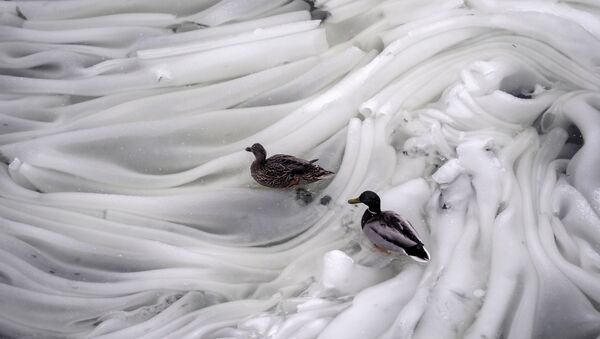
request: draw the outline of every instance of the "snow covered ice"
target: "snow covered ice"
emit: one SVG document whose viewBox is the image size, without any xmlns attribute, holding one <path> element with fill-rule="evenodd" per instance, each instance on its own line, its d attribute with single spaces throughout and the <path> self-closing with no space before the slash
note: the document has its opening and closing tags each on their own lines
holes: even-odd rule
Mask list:
<svg viewBox="0 0 600 339">
<path fill-rule="evenodd" d="M 355 0 L 199 0 L 30 0 L 0 2 L 0 305 L 0 338 L 259 338 L 272 339 L 535 338 L 577 339 L 600 337 L 600 3 L 596 0 Z M 363 207 L 345 203 L 366 189 L 380 193 L 384 209 L 396 211 L 413 223 L 432 256 L 424 265 L 404 256 L 388 256 L 374 249 L 359 229 Z M 255 184 L 248 170 L 254 157 L 244 149 L 260 141 L 270 154 L 283 153 L 318 160 L 318 165 L 336 172 L 334 177 L 309 186 L 314 199 L 300 202 L 293 190 L 268 189 Z"/>
</svg>

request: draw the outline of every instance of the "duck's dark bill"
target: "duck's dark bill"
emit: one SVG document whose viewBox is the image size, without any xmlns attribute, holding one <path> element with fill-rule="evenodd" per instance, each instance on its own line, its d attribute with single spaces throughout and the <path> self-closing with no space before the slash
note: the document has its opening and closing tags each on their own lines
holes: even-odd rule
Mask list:
<svg viewBox="0 0 600 339">
<path fill-rule="evenodd" d="M 360 198 L 351 198 L 353 199 L 349 199 L 348 202 L 350 204 L 357 204 L 362 202 L 358 199 Z"/>
<path fill-rule="evenodd" d="M 246 151 L 251 152 L 252 151 L 250 147 L 245 148 Z"/>
</svg>

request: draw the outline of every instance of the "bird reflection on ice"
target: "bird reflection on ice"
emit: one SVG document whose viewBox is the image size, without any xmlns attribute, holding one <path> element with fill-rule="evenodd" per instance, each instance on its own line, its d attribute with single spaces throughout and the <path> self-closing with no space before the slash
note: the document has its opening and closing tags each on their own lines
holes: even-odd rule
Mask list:
<svg viewBox="0 0 600 339">
<path fill-rule="evenodd" d="M 594 338 L 600 335 L 600 157 L 597 151 L 600 133 L 600 6 L 594 1 L 404 1 L 323 1 L 146 0 L 0 1 L 0 152 L 5 163 L 0 169 L 0 336 L 11 338 L 359 338 Z M 363 207 L 347 205 L 346 201 L 368 189 L 381 195 L 382 209 L 397 212 L 412 223 L 432 258 L 427 264 L 377 251 L 359 229 Z M 251 155 L 244 148 L 259 142 L 270 151 L 313 160 L 336 175 L 308 186 L 312 199 L 299 199 L 297 192 L 259 187 L 250 176 Z"/>
</svg>

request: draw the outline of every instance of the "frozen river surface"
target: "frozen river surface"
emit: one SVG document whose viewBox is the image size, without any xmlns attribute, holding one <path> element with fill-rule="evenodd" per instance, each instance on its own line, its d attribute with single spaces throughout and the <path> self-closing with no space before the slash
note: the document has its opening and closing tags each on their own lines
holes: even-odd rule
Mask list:
<svg viewBox="0 0 600 339">
<path fill-rule="evenodd" d="M 0 306 L 0 338 L 114 338 L 399 339 L 504 338 L 582 339 L 600 336 L 600 2 L 596 0 L 547 1 L 521 0 L 323 0 L 311 5 L 299 0 L 33 0 L 0 2 Z M 345 203 L 366 189 L 380 193 L 384 208 L 400 213 L 416 227 L 432 257 L 428 264 L 376 251 L 362 233 L 359 221 L 365 207 Z M 253 156 L 244 149 L 260 141 L 270 154 L 282 153 L 319 160 L 318 165 L 336 172 L 334 177 L 309 186 L 314 196 L 300 200 L 295 191 L 261 188 L 248 173 Z"/>
</svg>

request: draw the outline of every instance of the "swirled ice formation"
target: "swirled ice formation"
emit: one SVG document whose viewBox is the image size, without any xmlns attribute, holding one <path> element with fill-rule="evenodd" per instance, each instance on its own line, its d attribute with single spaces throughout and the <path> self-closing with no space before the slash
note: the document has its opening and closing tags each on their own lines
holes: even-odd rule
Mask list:
<svg viewBox="0 0 600 339">
<path fill-rule="evenodd" d="M 5 165 L 0 165 L 0 338 L 269 338 L 273 339 L 464 338 L 597 338 L 600 334 L 600 3 L 595 0 L 431 0 L 318 0 L 312 4 L 297 0 L 81 0 L 37 1 L 0 1 L 0 149 Z M 366 189 L 381 192 L 384 207 L 411 219 L 433 257 L 427 265 L 374 252 L 361 234 L 359 220 L 363 209 L 345 204 L 346 199 Z M 256 142 L 264 144 L 270 154 L 285 153 L 319 160 L 320 166 L 336 171 L 336 177 L 312 186 L 314 200 L 297 200 L 295 192 L 259 188 L 248 175 L 252 156 L 243 149 Z"/>
</svg>

